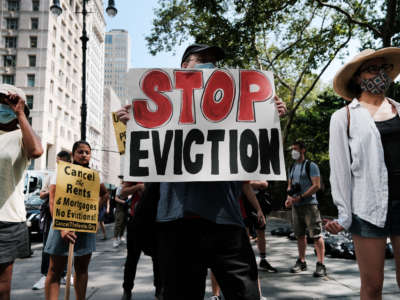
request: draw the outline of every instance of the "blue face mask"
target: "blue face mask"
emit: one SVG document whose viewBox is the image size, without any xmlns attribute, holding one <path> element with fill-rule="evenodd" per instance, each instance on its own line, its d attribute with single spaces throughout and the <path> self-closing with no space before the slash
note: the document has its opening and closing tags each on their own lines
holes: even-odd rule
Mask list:
<svg viewBox="0 0 400 300">
<path fill-rule="evenodd" d="M 210 61 L 209 63 L 205 63 L 197 64 L 193 67 L 195 68 L 208 69 L 212 69 L 217 67 L 212 63 Z"/>
<path fill-rule="evenodd" d="M 0 122 L 1 124 L 5 124 L 9 123 L 15 119 L 17 118 L 13 110 L 8 105 L 0 103 Z"/>
</svg>

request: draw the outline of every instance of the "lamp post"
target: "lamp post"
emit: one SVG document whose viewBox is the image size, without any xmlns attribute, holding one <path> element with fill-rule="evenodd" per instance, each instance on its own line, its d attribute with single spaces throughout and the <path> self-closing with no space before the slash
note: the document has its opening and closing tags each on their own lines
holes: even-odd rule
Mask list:
<svg viewBox="0 0 400 300">
<path fill-rule="evenodd" d="M 81 140 L 86 140 L 86 125 L 87 115 L 86 92 L 86 58 L 87 44 L 89 40 L 86 29 L 86 17 L 89 12 L 86 9 L 86 5 L 89 0 L 82 0 L 83 7 L 82 12 L 83 20 L 82 35 L 80 39 L 82 43 L 82 94 L 81 117 Z M 53 4 L 50 6 L 50 10 L 56 17 L 62 14 L 62 10 L 59 0 L 53 0 Z M 107 14 L 111 17 L 113 17 L 117 14 L 117 10 L 115 7 L 115 0 L 108 0 L 108 6 L 106 9 Z"/>
</svg>

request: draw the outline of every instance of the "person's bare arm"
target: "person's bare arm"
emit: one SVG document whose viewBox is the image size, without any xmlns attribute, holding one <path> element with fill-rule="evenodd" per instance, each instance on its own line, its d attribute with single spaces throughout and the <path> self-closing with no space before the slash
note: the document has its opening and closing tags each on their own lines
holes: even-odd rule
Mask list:
<svg viewBox="0 0 400 300">
<path fill-rule="evenodd" d="M 48 197 L 50 193 L 48 192 L 50 191 L 46 191 L 42 190 L 41 192 L 40 190 L 40 195 L 39 195 L 41 199 L 44 199 Z"/>
<path fill-rule="evenodd" d="M 124 204 L 125 202 L 126 201 L 122 199 L 117 196 L 115 196 L 115 201 L 119 203 Z"/>
<path fill-rule="evenodd" d="M 265 225 L 266 221 L 265 222 L 265 217 L 260 206 L 258 201 L 252 188 L 250 184 L 250 183 L 245 182 L 247 183 L 243 183 L 243 185 L 242 190 L 248 200 L 252 206 L 256 209 L 258 221 L 260 225 L 261 226 Z"/>
<path fill-rule="evenodd" d="M 250 184 L 253 189 L 262 190 L 264 190 L 268 188 L 268 183 L 267 181 L 257 180 L 252 180 L 254 181 L 250 181 Z"/>
<path fill-rule="evenodd" d="M 139 191 L 143 191 L 144 189 L 144 185 L 143 183 L 137 184 L 135 184 L 131 182 L 124 182 L 122 188 L 120 195 L 120 197 L 125 198 L 127 198 L 132 195 Z"/>
<path fill-rule="evenodd" d="M 43 153 L 43 148 L 40 139 L 36 135 L 33 130 L 26 116 L 24 111 L 25 105 L 25 101 L 21 97 L 16 94 L 10 94 L 8 100 L 7 96 L 4 100 L 16 114 L 20 128 L 22 133 L 22 137 L 24 148 L 26 155 L 29 159 L 36 158 L 40 157 Z"/>
<path fill-rule="evenodd" d="M 49 188 L 49 204 L 51 216 L 53 217 L 54 204 L 54 200 L 55 196 L 56 185 L 50 185 Z"/>
<path fill-rule="evenodd" d="M 101 183 L 100 186 L 100 196 L 99 207 L 101 207 L 109 201 L 109 194 L 107 189 L 104 184 L 105 183 Z"/>
<path fill-rule="evenodd" d="M 292 202 L 299 202 L 301 201 L 301 197 L 304 198 L 310 197 L 311 196 L 317 192 L 320 188 L 320 177 L 318 176 L 314 176 L 316 177 L 311 177 L 312 185 L 306 192 L 301 195 L 298 196 L 293 198 L 295 200 Z"/>
</svg>

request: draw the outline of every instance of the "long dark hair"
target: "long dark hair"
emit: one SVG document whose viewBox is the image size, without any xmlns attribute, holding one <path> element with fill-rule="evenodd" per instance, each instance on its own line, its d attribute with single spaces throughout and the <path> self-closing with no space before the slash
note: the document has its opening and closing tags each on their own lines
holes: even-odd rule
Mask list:
<svg viewBox="0 0 400 300">
<path fill-rule="evenodd" d="M 91 151 L 91 147 L 90 144 L 86 141 L 82 140 L 78 140 L 80 141 L 76 141 L 73 145 L 72 150 L 72 156 L 73 158 L 74 154 L 80 145 L 83 144 L 88 146 Z M 73 164 L 81 165 L 81 164 L 78 163 L 73 160 Z M 89 168 L 89 164 L 85 164 L 87 165 L 82 165 L 83 166 Z"/>
</svg>

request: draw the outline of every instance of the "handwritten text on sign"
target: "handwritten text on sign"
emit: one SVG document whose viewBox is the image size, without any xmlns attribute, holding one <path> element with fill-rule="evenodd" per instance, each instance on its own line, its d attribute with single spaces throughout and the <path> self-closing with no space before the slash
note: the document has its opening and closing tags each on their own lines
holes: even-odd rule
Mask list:
<svg viewBox="0 0 400 300">
<path fill-rule="evenodd" d="M 274 89 L 272 73 L 265 71 L 229 69 L 133 69 L 128 73 L 127 82 L 129 96 L 132 101 L 133 118 L 127 125 L 127 147 L 124 174 L 125 180 L 140 181 L 197 181 L 261 179 L 266 180 L 286 180 L 281 139 L 279 118 L 273 101 Z"/>
<path fill-rule="evenodd" d="M 125 153 L 126 135 L 126 125 L 120 121 L 116 113 L 114 112 L 112 112 L 112 117 L 115 134 L 119 152 L 121 153 L 119 154 L 123 154 Z"/>
<path fill-rule="evenodd" d="M 58 163 L 57 172 L 55 202 L 53 214 L 54 228 L 61 230 L 68 230 L 84 232 L 97 232 L 98 207 L 100 186 L 100 180 L 98 172 L 93 170 L 76 165 L 60 161 Z"/>
</svg>

